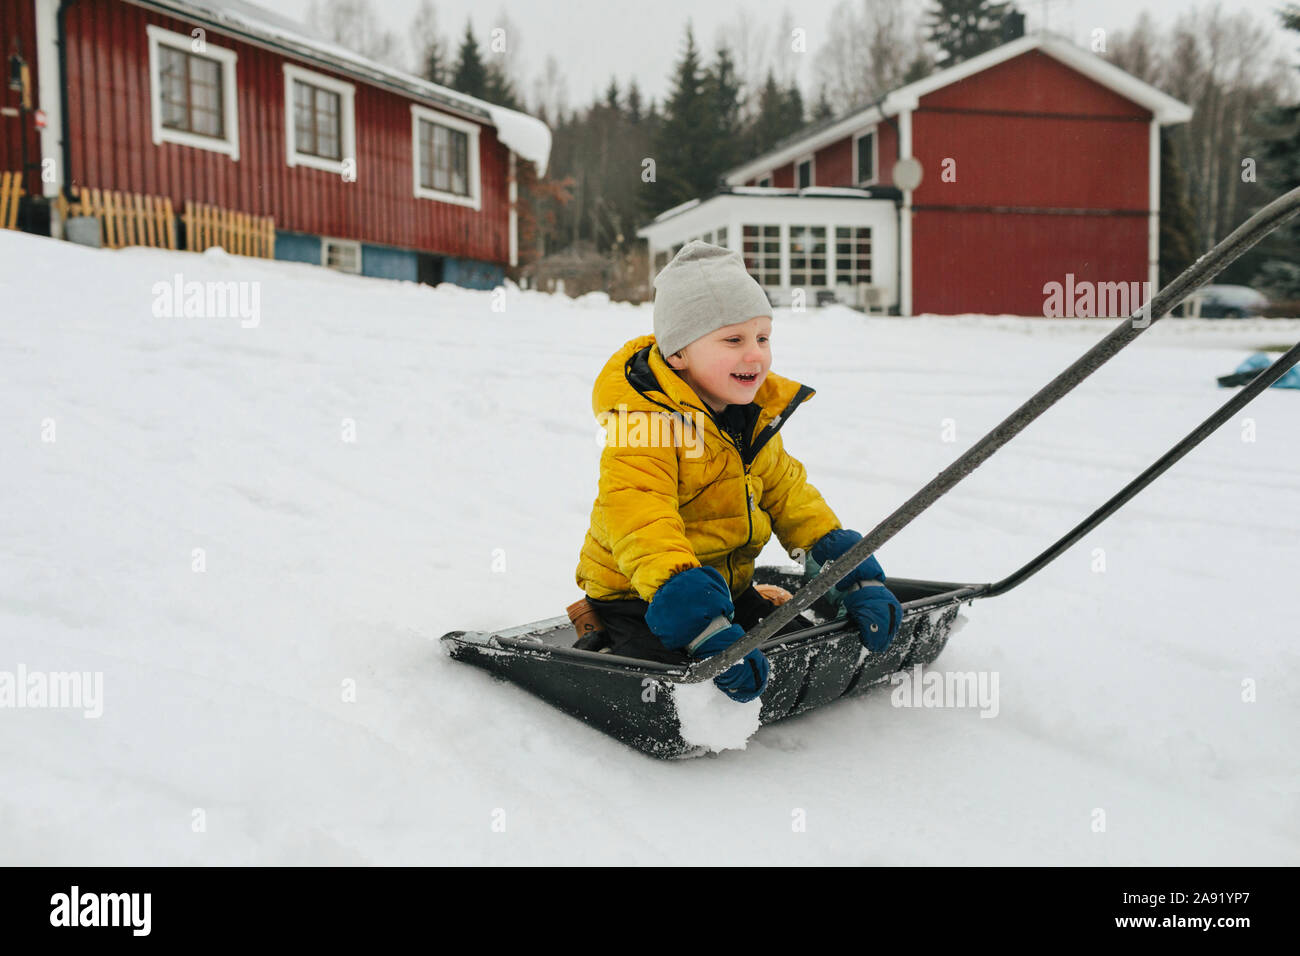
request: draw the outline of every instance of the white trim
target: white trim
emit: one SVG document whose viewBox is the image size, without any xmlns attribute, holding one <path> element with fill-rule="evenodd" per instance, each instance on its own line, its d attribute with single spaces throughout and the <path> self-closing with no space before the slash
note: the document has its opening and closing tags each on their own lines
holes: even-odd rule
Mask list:
<svg viewBox="0 0 1300 956">
<path fill-rule="evenodd" d="M 333 268 L 337 271 L 358 275 L 362 274 L 362 252 L 361 241 L 321 236 L 321 266 L 329 268 Z M 328 257 L 329 249 L 331 245 L 339 247 L 345 247 L 354 249 L 356 254 L 356 271 L 329 266 Z"/>
<path fill-rule="evenodd" d="M 851 136 L 852 170 L 853 184 L 858 187 L 873 185 L 879 182 L 880 177 L 879 158 L 879 131 L 878 124 L 872 124 Z M 873 176 L 870 180 L 857 181 L 859 167 L 859 142 L 861 138 L 868 135 L 872 135 L 872 162 Z"/>
<path fill-rule="evenodd" d="M 411 103 L 412 130 L 413 195 L 417 198 L 436 200 L 470 207 L 481 211 L 481 199 L 479 161 L 479 125 Z M 467 172 L 469 192 L 468 196 L 423 187 L 420 182 L 419 140 L 419 124 L 422 120 L 467 133 Z"/>
<path fill-rule="evenodd" d="M 1160 123 L 1153 119 L 1150 124 L 1149 152 L 1148 280 L 1150 284 L 1150 293 L 1153 297 L 1159 288 L 1159 240 L 1161 207 L 1160 202 L 1160 162 L 1161 156 Z"/>
<path fill-rule="evenodd" d="M 1098 56 L 1067 41 L 1039 34 L 1017 39 L 889 93 L 883 100 L 854 113 L 809 137 L 792 142 L 780 150 L 763 154 L 746 163 L 724 172 L 723 177 L 728 184 L 741 185 L 762 170 L 781 166 L 794 158 L 830 145 L 868 124 L 902 112 L 919 108 L 919 98 L 1034 49 L 1061 62 L 1121 96 L 1150 111 L 1161 126 L 1188 122 L 1193 114 L 1191 108 Z"/>
<path fill-rule="evenodd" d="M 176 33 L 151 24 L 147 24 L 152 135 L 155 146 L 166 142 L 228 154 L 234 162 L 239 160 L 239 140 L 236 72 L 237 54 L 232 50 L 214 46 L 205 37 L 202 41 L 183 34 Z M 162 121 L 159 50 L 161 44 L 188 54 L 201 56 L 218 62 L 222 68 L 222 89 L 224 138 L 211 137 L 164 127 Z M 202 51 L 193 49 L 193 45 L 200 42 L 204 45 Z"/>
<path fill-rule="evenodd" d="M 64 179 L 62 147 L 62 123 L 57 36 L 57 16 L 58 0 L 37 0 L 35 13 L 36 51 L 38 65 L 36 81 L 38 106 L 46 115 L 46 126 L 39 131 L 42 168 L 45 162 L 52 162 L 54 174 L 50 182 L 41 177 L 43 195 L 53 197 L 57 194 Z"/>
<path fill-rule="evenodd" d="M 509 266 L 518 267 L 518 214 L 517 209 L 518 193 L 516 153 L 511 149 L 508 154 L 508 199 L 509 203 L 508 236 Z"/>
<path fill-rule="evenodd" d="M 813 187 L 817 185 L 816 178 L 816 172 L 815 153 L 811 152 L 799 157 L 793 161 L 793 186 L 797 189 Z M 810 165 L 810 170 L 809 181 L 806 187 L 799 182 L 799 167 L 806 162 Z"/>
<path fill-rule="evenodd" d="M 289 167 L 306 166 L 342 175 L 347 161 L 352 161 L 352 174 L 356 172 L 355 85 L 285 62 L 283 66 L 286 163 Z M 336 93 L 340 96 L 340 160 L 335 160 L 298 152 L 296 142 L 295 101 L 293 87 L 295 81 Z"/>
<path fill-rule="evenodd" d="M 899 282 L 898 299 L 900 316 L 911 316 L 913 312 L 913 229 L 912 190 L 903 190 L 900 208 L 898 236 L 899 248 Z M 912 111 L 901 111 L 898 116 L 899 159 L 912 157 Z M 876 279 L 874 257 L 873 259 L 873 280 Z M 873 252 L 876 245 L 873 239 Z"/>
</svg>

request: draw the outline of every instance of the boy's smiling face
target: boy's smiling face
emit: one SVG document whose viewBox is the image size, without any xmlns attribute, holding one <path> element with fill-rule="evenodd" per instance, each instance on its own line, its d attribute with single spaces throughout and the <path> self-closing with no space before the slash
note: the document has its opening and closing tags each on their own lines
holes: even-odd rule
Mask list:
<svg viewBox="0 0 1300 956">
<path fill-rule="evenodd" d="M 759 387 L 765 379 L 771 364 L 770 338 L 772 326 L 772 317 L 764 315 L 739 323 L 722 327 L 698 339 L 665 359 L 714 411 L 721 411 L 729 404 L 747 404 L 752 402 Z"/>
</svg>

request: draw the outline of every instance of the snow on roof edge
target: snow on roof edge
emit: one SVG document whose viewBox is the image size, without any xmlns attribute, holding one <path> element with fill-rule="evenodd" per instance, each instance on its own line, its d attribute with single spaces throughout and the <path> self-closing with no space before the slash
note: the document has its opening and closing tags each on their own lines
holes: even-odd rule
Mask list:
<svg viewBox="0 0 1300 956">
<path fill-rule="evenodd" d="M 250 3 L 227 0 L 130 0 L 137 4 L 182 17 L 207 19 L 218 28 L 225 25 L 278 44 L 304 48 L 299 55 L 308 55 L 312 52 L 338 69 L 364 80 L 373 80 L 372 74 L 400 85 L 413 95 L 459 103 L 466 108 L 486 115 L 497 131 L 498 139 L 519 156 L 536 164 L 539 178 L 546 173 L 552 141 L 551 131 L 543 121 L 528 114 L 479 99 L 367 58 L 351 50 L 320 38 L 303 25 L 294 30 L 284 25 L 295 21 Z M 266 14 L 266 19 L 253 12 Z"/>
</svg>

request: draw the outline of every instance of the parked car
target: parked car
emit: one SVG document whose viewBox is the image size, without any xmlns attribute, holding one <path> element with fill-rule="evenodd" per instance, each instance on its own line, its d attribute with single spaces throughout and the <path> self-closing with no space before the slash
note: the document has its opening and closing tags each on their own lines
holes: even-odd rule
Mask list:
<svg viewBox="0 0 1300 956">
<path fill-rule="evenodd" d="M 1246 286 L 1234 285 L 1207 285 L 1189 297 L 1185 305 L 1185 314 L 1205 318 L 1233 318 L 1256 317 L 1264 314 L 1270 303 L 1267 296 Z"/>
</svg>

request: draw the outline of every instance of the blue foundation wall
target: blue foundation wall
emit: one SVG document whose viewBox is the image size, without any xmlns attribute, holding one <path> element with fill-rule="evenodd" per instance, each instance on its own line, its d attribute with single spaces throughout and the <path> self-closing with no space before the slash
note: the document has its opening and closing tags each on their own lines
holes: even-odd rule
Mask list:
<svg viewBox="0 0 1300 956">
<path fill-rule="evenodd" d="M 398 280 L 419 281 L 420 254 L 412 250 L 363 243 L 361 247 L 361 275 Z M 490 290 L 501 285 L 506 277 L 505 267 L 499 264 L 446 256 L 442 256 L 442 280 L 471 289 Z M 277 231 L 275 245 L 275 259 L 320 265 L 322 260 L 322 237 L 306 234 Z"/>
</svg>

